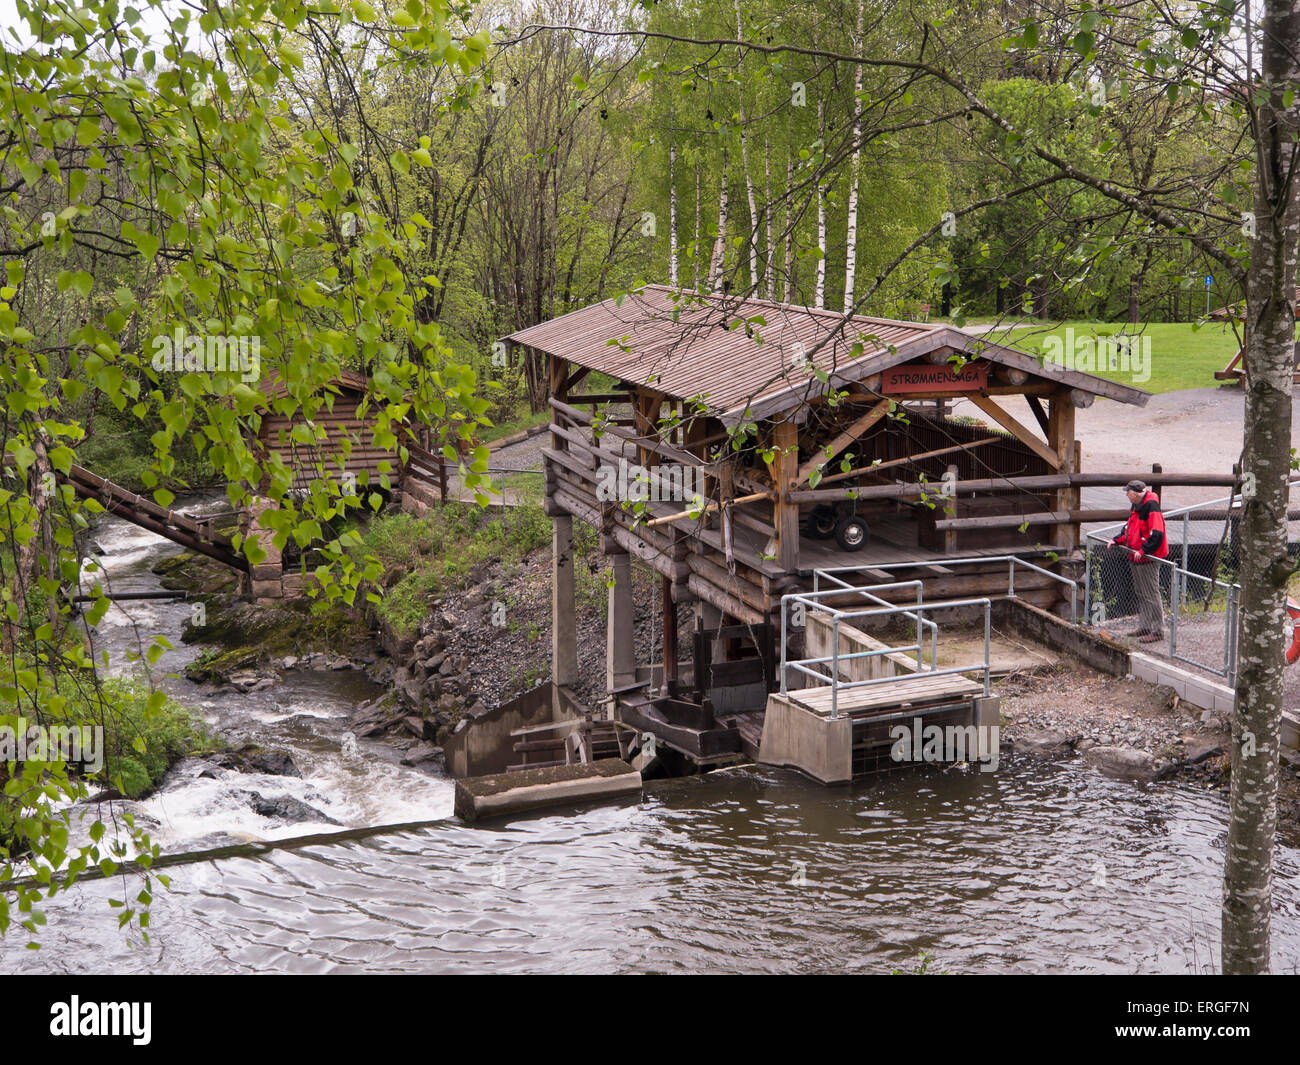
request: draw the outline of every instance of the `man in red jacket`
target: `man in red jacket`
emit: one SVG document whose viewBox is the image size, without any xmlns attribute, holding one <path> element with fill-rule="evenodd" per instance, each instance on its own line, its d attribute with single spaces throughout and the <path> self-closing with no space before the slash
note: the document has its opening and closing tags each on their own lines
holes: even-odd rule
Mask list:
<svg viewBox="0 0 1300 1065">
<path fill-rule="evenodd" d="M 1125 490 L 1131 505 L 1131 511 L 1123 530 L 1109 546 L 1125 548 L 1129 556 L 1133 584 L 1138 600 L 1140 628 L 1135 633 L 1141 643 L 1152 643 L 1163 639 L 1164 612 L 1159 583 L 1159 565 L 1153 560 L 1168 557 L 1168 544 L 1164 521 L 1158 498 L 1142 481 L 1134 479 L 1127 484 Z"/>
</svg>

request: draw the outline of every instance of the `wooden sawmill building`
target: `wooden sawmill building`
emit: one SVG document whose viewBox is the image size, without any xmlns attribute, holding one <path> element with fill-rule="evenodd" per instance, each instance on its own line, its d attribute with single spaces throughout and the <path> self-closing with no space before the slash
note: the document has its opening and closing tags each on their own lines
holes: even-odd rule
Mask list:
<svg viewBox="0 0 1300 1065">
<path fill-rule="evenodd" d="M 1079 564 L 1082 474 L 1074 414 L 1100 398 L 1140 406 L 1149 398 L 1142 390 L 1055 365 L 943 324 L 884 320 L 727 296 L 704 296 L 653 285 L 512 334 L 506 339 L 549 366 L 550 444 L 545 450 L 546 508 L 554 527 L 553 680 L 560 690 L 577 679 L 573 578 L 573 518 L 595 527 L 612 568 L 607 666 L 612 718 L 655 730 L 696 762 L 709 761 L 713 718 L 684 696 L 658 714 L 648 709 L 648 692 L 677 694 L 689 687 L 725 702 L 727 688 L 758 704 L 775 688 L 782 594 L 810 590 L 817 570 L 852 566 L 856 585 L 921 579 L 927 600 L 1007 595 L 1009 553 L 1061 571 Z M 659 574 L 664 620 L 659 663 L 638 663 L 633 648 L 630 560 L 634 556 Z M 1016 577 L 1017 597 L 1067 615 L 1062 584 L 1032 574 Z M 979 419 L 947 417 L 945 403 L 969 399 Z M 1132 473 L 1096 480 L 1121 486 Z M 687 500 L 663 497 L 681 483 Z"/>
</svg>

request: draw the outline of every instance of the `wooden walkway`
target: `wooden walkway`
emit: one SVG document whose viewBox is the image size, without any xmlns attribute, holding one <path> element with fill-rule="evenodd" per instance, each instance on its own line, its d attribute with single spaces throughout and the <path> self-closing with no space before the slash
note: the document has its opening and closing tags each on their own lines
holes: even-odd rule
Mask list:
<svg viewBox="0 0 1300 1065">
<path fill-rule="evenodd" d="M 984 686 L 957 674 L 934 676 L 918 674 L 867 686 L 839 689 L 838 710 L 840 714 L 860 714 L 885 709 L 904 709 L 910 706 L 955 698 L 963 700 L 984 695 Z M 831 712 L 832 687 L 828 684 L 812 688 L 787 691 L 786 698 L 821 715 L 829 716 Z"/>
<path fill-rule="evenodd" d="M 81 499 L 94 499 L 107 511 L 151 532 L 242 572 L 249 572 L 249 560 L 237 551 L 230 537 L 217 531 L 213 519 L 197 519 L 160 506 L 148 499 L 111 482 L 78 465 L 73 465 L 65 479 Z"/>
</svg>

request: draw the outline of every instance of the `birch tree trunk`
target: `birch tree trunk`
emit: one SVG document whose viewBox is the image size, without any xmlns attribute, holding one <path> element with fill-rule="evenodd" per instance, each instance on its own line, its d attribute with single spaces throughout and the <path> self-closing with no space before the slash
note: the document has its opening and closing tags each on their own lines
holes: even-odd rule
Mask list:
<svg viewBox="0 0 1300 1065">
<path fill-rule="evenodd" d="M 670 208 L 669 229 L 669 251 L 670 255 L 669 270 L 669 284 L 675 289 L 678 284 L 677 209 L 677 191 L 675 182 L 676 162 L 676 149 L 675 143 L 670 145 L 669 158 L 669 204 Z"/>
<path fill-rule="evenodd" d="M 789 302 L 794 292 L 794 258 L 793 237 L 791 217 L 794 177 L 793 151 L 787 138 L 787 160 L 783 231 L 784 252 L 780 302 Z"/>
<path fill-rule="evenodd" d="M 817 188 L 818 234 L 817 238 L 819 251 L 814 298 L 814 308 L 824 310 L 826 267 L 826 250 L 827 236 L 825 187 L 821 179 L 822 175 L 819 170 Z M 824 153 L 825 133 L 823 103 L 818 101 L 818 126 Z"/>
<path fill-rule="evenodd" d="M 764 267 L 765 295 L 768 300 L 775 300 L 775 294 L 772 183 L 771 176 L 771 151 L 770 138 L 764 137 L 765 166 L 765 216 L 766 228 L 765 243 L 766 255 Z"/>
<path fill-rule="evenodd" d="M 701 166 L 697 157 L 695 169 L 695 208 L 693 238 L 693 256 L 694 290 L 697 294 L 700 290 L 700 251 L 699 246 L 700 238 L 701 196 Z"/>
<path fill-rule="evenodd" d="M 750 277 L 749 282 L 751 291 L 756 290 L 760 283 L 758 264 L 758 244 L 759 222 L 747 148 L 748 141 L 744 105 L 744 85 L 743 76 L 738 78 L 738 116 L 740 127 L 740 143 L 745 186 L 750 220 L 749 261 Z M 739 0 L 735 0 L 734 7 L 736 22 L 737 39 L 742 40 L 744 36 L 742 24 L 740 4 Z M 741 71 L 742 58 L 738 56 L 737 65 L 738 76 Z"/>
<path fill-rule="evenodd" d="M 844 312 L 847 316 L 853 310 L 856 269 L 856 251 L 858 220 L 858 190 L 860 155 L 860 141 L 862 134 L 860 99 L 863 87 L 863 65 L 857 64 L 855 71 L 853 105 L 854 111 L 853 134 L 854 149 L 851 158 L 849 178 L 848 212 L 846 234 L 846 253 Z M 857 10 L 856 33 L 854 44 L 855 51 L 860 50 L 864 27 L 864 0 L 858 0 Z"/>
<path fill-rule="evenodd" d="M 728 217 L 728 182 L 727 177 L 728 155 L 725 145 L 722 150 L 722 161 L 720 177 L 719 210 L 718 224 L 709 273 L 709 285 L 712 291 L 718 292 L 722 290 L 725 265 L 725 251 Z"/>
<path fill-rule="evenodd" d="M 1255 226 L 1247 283 L 1248 331 L 1245 356 L 1246 379 L 1240 628 L 1233 737 L 1230 810 L 1225 859 L 1222 916 L 1222 968 L 1226 974 L 1252 974 L 1269 972 L 1273 846 L 1276 833 L 1280 719 L 1283 699 L 1284 628 L 1286 585 L 1292 570 L 1287 554 L 1286 519 L 1290 463 L 1297 242 L 1300 238 L 1300 196 L 1295 169 L 1300 160 L 1295 141 L 1300 125 L 1300 93 L 1286 105 L 1284 94 L 1300 88 L 1300 0 L 1266 0 L 1263 26 L 1261 69 L 1257 92 L 1270 94 L 1257 113 Z"/>
<path fill-rule="evenodd" d="M 39 575 L 40 549 L 45 539 L 42 535 L 50 508 L 53 479 L 53 467 L 49 459 L 46 443 L 40 434 L 35 434 L 31 446 L 36 458 L 28 471 L 28 498 L 31 502 L 30 522 L 33 535 L 28 541 L 18 542 L 14 557 L 13 571 L 9 577 L 9 592 L 17 614 L 11 619 L 6 616 L 4 624 L 4 651 L 9 654 L 17 644 L 26 619 L 28 594 L 35 586 Z"/>
</svg>

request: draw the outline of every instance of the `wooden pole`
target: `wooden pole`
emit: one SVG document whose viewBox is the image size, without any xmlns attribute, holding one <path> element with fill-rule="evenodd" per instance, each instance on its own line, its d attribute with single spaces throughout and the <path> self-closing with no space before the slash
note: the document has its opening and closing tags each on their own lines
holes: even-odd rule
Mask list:
<svg viewBox="0 0 1300 1065">
<path fill-rule="evenodd" d="M 663 667 L 665 686 L 670 694 L 676 694 L 678 678 L 678 665 L 677 661 L 678 647 L 676 617 L 676 608 L 672 596 L 672 581 L 665 577 L 661 579 L 663 626 Z"/>
<path fill-rule="evenodd" d="M 704 506 L 698 511 L 686 511 L 653 519 L 644 523 L 648 528 L 677 521 L 687 518 L 695 519 L 722 507 L 729 508 L 733 506 L 754 501 L 775 499 L 776 495 L 772 492 L 757 492 L 733 499 L 717 502 L 712 502 Z"/>
<path fill-rule="evenodd" d="M 1048 447 L 1061 458 L 1063 473 L 1074 474 L 1074 462 L 1075 406 L 1070 402 L 1068 390 L 1063 390 L 1048 399 Z M 1055 510 L 1066 510 L 1077 509 L 1079 505 L 1079 488 L 1072 483 L 1067 487 L 1055 490 L 1052 494 L 1051 506 Z M 1079 528 L 1066 522 L 1055 530 L 1053 540 L 1055 546 L 1069 549 L 1077 546 L 1079 542 Z"/>
<path fill-rule="evenodd" d="M 788 418 L 782 418 L 774 423 L 774 446 L 777 451 L 770 468 L 777 491 L 773 523 L 777 531 L 777 557 L 780 568 L 786 572 L 796 572 L 799 567 L 799 504 L 793 500 L 791 490 L 799 474 L 798 459 L 798 432 L 796 423 Z"/>
<path fill-rule="evenodd" d="M 966 443 L 909 455 L 821 478 L 819 484 L 826 484 L 865 474 L 875 473 L 880 470 L 928 458 L 937 457 L 957 451 L 968 451 L 985 444 L 1001 441 L 1002 437 L 989 437 Z"/>
</svg>

